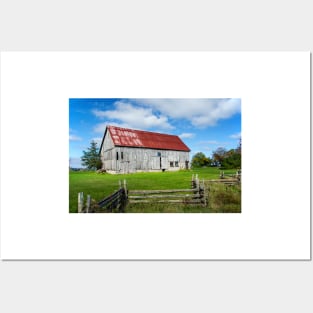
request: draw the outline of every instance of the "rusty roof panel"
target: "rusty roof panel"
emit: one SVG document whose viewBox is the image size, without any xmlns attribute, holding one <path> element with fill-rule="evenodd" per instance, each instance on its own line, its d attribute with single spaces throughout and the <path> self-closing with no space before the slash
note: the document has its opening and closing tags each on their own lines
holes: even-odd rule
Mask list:
<svg viewBox="0 0 313 313">
<path fill-rule="evenodd" d="M 189 152 L 190 150 L 183 142 L 178 136 L 145 131 L 135 130 L 123 128 L 112 126 L 108 126 L 108 129 L 114 144 L 117 146 L 140 147 L 155 149 L 169 150 L 184 151 Z"/>
</svg>

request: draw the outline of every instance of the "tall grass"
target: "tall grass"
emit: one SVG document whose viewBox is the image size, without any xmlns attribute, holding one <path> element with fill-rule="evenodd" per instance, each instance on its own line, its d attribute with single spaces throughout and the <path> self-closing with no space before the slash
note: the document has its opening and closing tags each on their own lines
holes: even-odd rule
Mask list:
<svg viewBox="0 0 313 313">
<path fill-rule="evenodd" d="M 222 213 L 241 213 L 241 184 L 231 186 L 225 185 L 222 183 L 211 183 L 207 184 L 208 196 L 208 207 L 211 212 Z"/>
</svg>

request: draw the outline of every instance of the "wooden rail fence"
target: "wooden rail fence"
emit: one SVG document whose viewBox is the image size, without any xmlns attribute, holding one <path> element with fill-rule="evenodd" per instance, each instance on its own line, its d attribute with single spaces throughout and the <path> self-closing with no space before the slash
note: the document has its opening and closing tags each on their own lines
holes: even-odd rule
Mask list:
<svg viewBox="0 0 313 313">
<path fill-rule="evenodd" d="M 160 190 L 128 190 L 128 201 L 130 204 L 139 203 L 172 203 L 191 204 L 206 205 L 205 189 L 204 184 L 200 182 L 197 175 L 195 176 L 193 175 L 190 189 L 182 189 Z"/>
<path fill-rule="evenodd" d="M 197 174 L 192 174 L 191 189 L 152 190 L 128 190 L 126 180 L 123 181 L 123 185 L 119 180 L 119 189 L 110 195 L 97 202 L 91 200 L 90 195 L 87 195 L 86 202 L 84 202 L 84 197 L 83 192 L 78 193 L 78 213 L 88 213 L 113 212 L 124 212 L 128 203 L 132 204 L 141 203 L 172 203 L 208 206 L 210 188 L 209 187 L 211 183 L 221 183 L 227 186 L 236 185 L 241 183 L 241 174 L 238 173 L 231 178 L 226 178 L 224 174 L 219 179 L 207 180 L 202 180 L 200 181 Z"/>
<path fill-rule="evenodd" d="M 95 203 L 92 203 L 90 195 L 87 195 L 86 203 L 84 203 L 84 197 L 83 192 L 78 193 L 78 213 L 90 213 L 113 212 L 124 212 L 127 202 L 127 189 L 126 180 L 124 180 L 123 187 L 121 181 L 119 181 L 119 189 L 112 194 Z"/>
<path fill-rule="evenodd" d="M 224 179 L 231 178 L 238 180 L 236 181 L 241 181 L 241 170 L 239 170 L 235 173 L 237 174 L 225 174 L 224 171 L 220 172 L 220 179 Z"/>
</svg>

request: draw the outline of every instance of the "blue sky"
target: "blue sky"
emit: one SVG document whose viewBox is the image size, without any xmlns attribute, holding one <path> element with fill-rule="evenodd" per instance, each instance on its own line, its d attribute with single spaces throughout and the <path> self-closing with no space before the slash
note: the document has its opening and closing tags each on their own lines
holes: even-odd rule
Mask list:
<svg viewBox="0 0 313 313">
<path fill-rule="evenodd" d="M 105 99 L 94 98 L 90 99 L 69 99 L 69 150 L 71 167 L 81 167 L 80 159 L 82 152 L 89 147 L 92 140 L 96 140 L 99 148 L 106 125 L 113 125 L 128 128 L 178 135 L 191 150 L 190 157 L 198 152 L 202 152 L 207 156 L 211 156 L 212 152 L 219 147 L 229 149 L 237 147 L 241 133 L 241 99 L 236 98 L 214 99 L 161 99 L 157 98 L 145 99 L 119 99 L 115 98 Z"/>
</svg>

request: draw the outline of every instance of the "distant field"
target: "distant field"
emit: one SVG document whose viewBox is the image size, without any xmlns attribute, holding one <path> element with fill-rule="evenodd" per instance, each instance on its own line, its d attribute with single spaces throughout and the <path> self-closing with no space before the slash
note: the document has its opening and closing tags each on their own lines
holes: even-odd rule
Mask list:
<svg viewBox="0 0 313 313">
<path fill-rule="evenodd" d="M 156 189 L 179 189 L 190 188 L 190 185 L 192 174 L 198 174 L 199 179 L 215 179 L 219 178 L 220 170 L 216 168 L 200 168 L 202 169 L 185 170 L 174 172 L 143 173 L 127 174 L 118 174 L 114 175 L 108 174 L 98 174 L 94 172 L 69 172 L 69 212 L 73 213 L 77 212 L 77 196 L 79 192 L 84 192 L 84 195 L 90 194 L 92 198 L 98 201 L 109 195 L 119 188 L 119 180 L 126 180 L 128 189 L 141 189 L 145 190 Z M 180 206 L 166 208 L 165 205 L 160 205 L 150 208 L 150 212 L 216 212 L 218 211 L 207 208 Z M 127 212 L 145 212 L 145 207 L 136 206 L 129 207 Z M 224 170 L 225 174 L 231 174 L 235 173 L 235 170 Z"/>
</svg>

